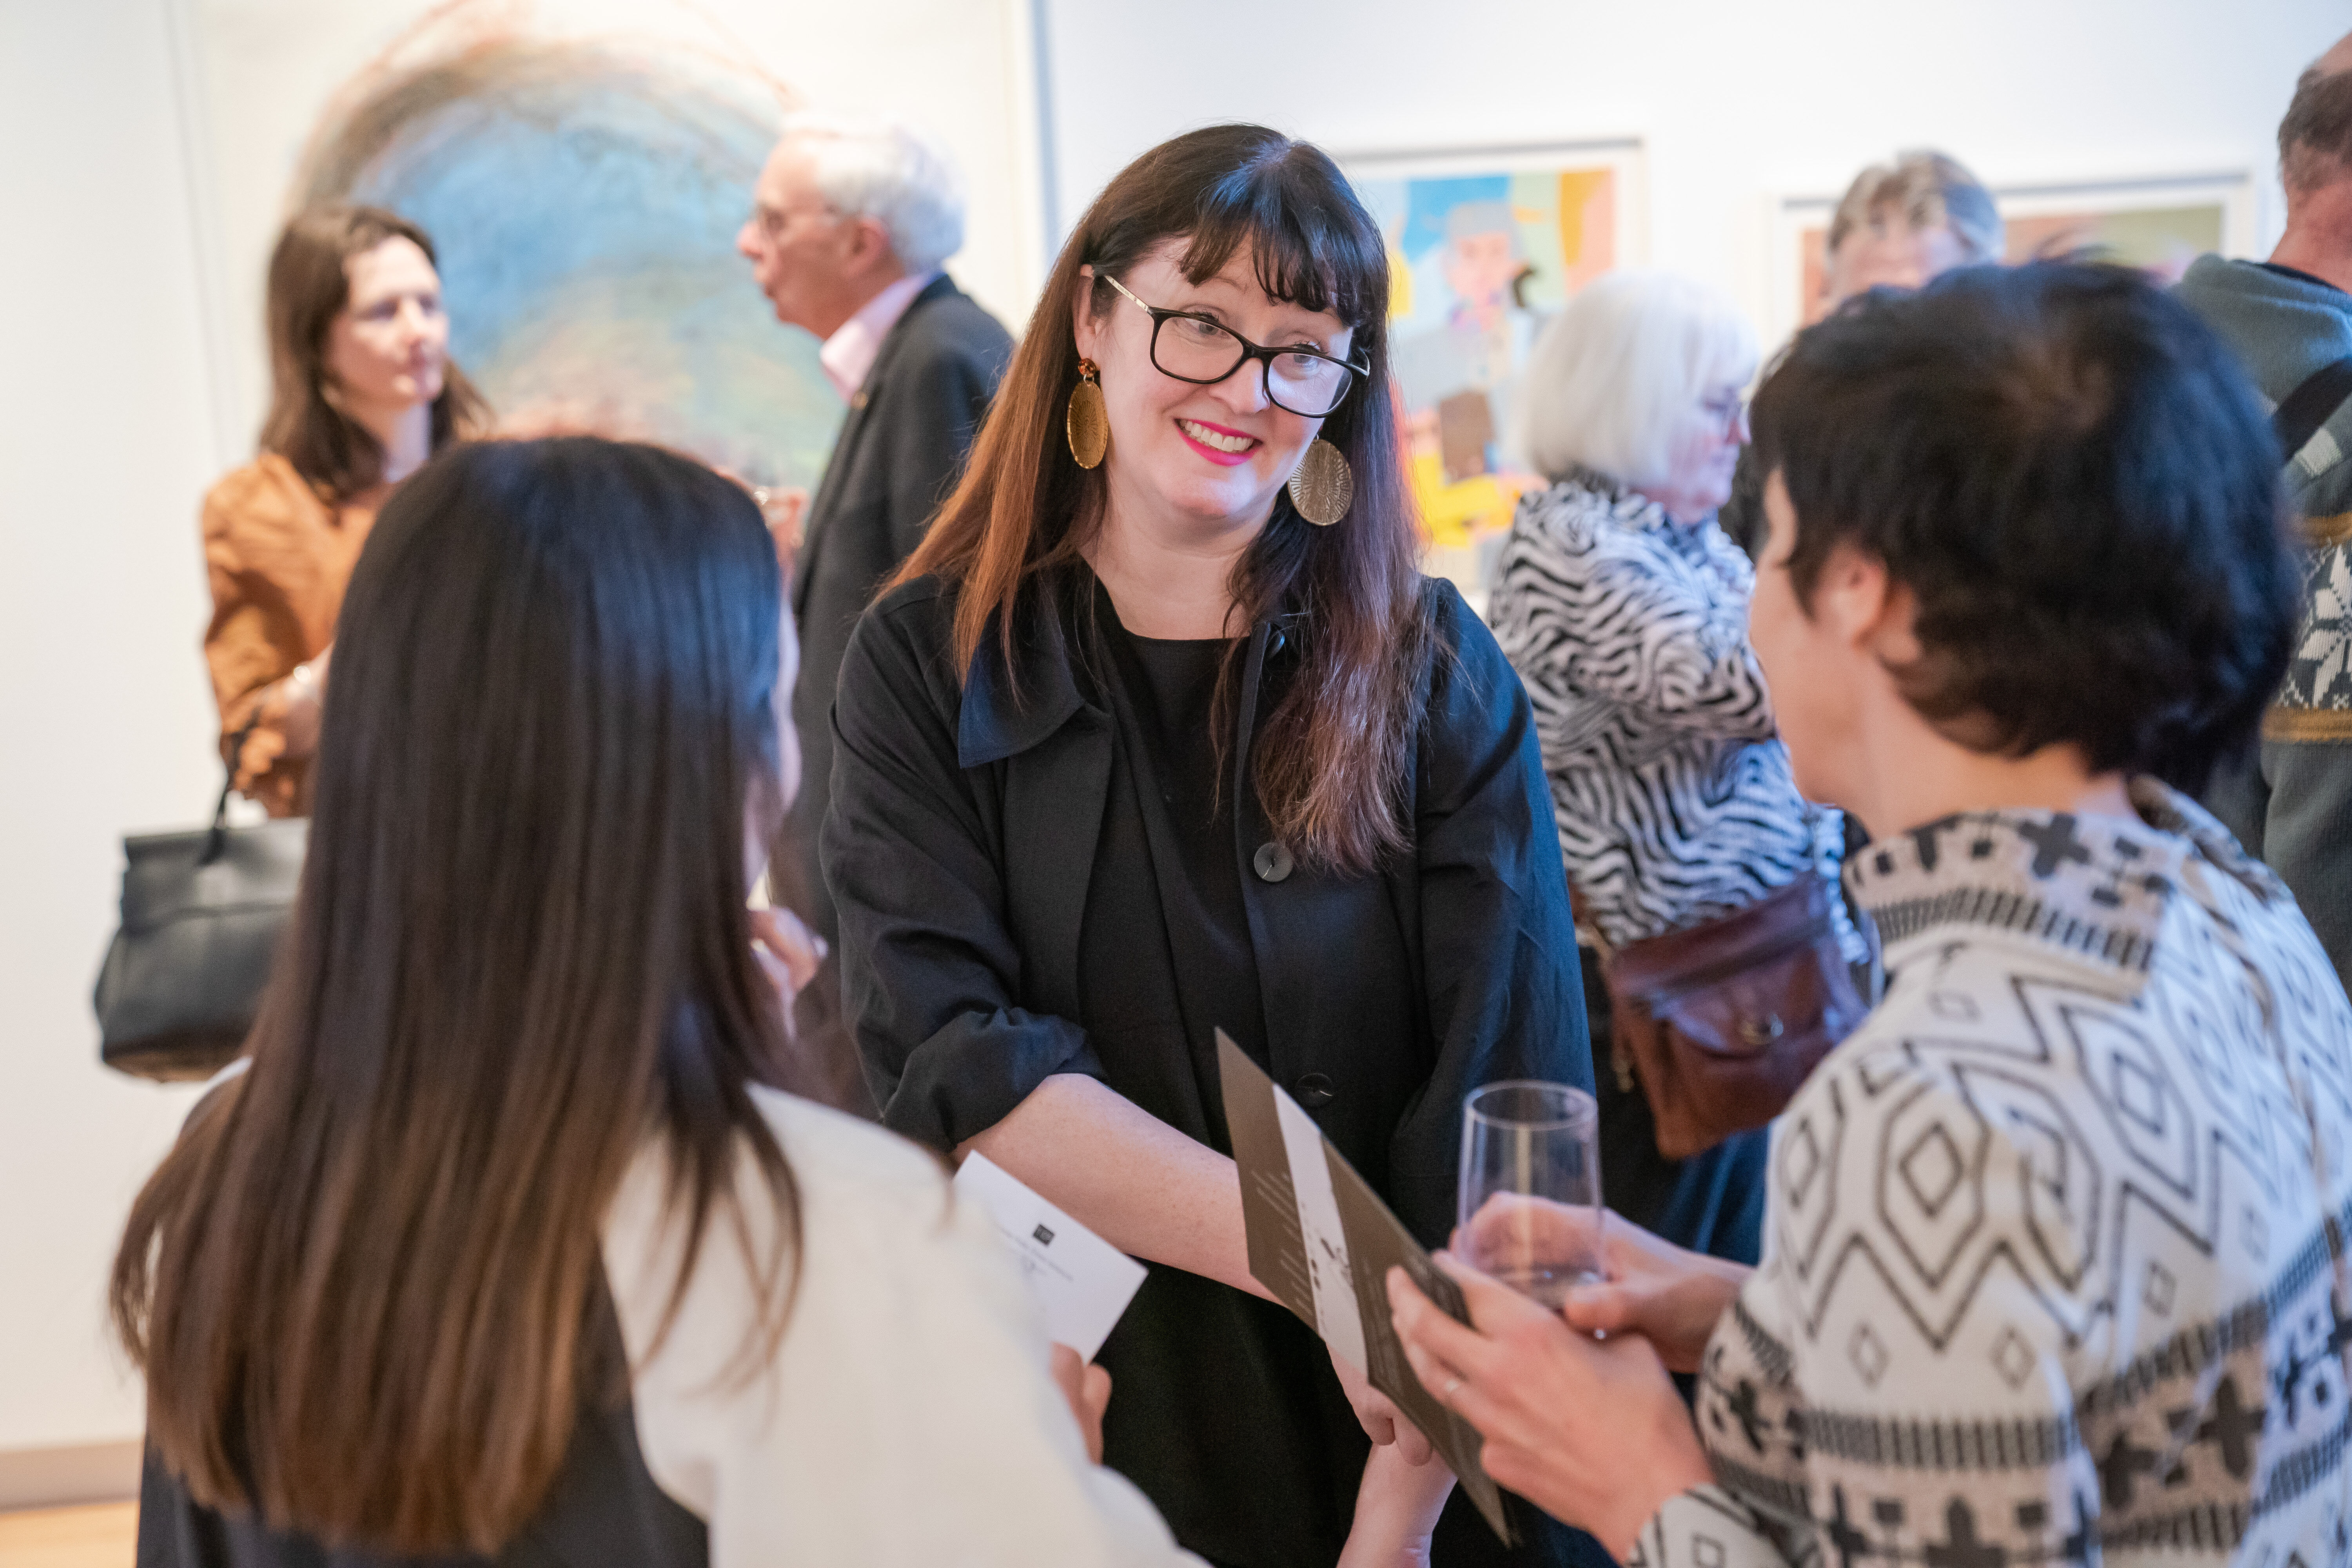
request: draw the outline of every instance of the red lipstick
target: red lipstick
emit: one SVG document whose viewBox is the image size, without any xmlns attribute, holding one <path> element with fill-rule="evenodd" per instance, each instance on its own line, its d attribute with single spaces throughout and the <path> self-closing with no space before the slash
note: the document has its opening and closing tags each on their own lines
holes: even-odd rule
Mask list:
<svg viewBox="0 0 2352 1568">
<path fill-rule="evenodd" d="M 1204 420 L 1190 419 L 1176 421 L 1179 436 L 1196 452 L 1211 462 L 1222 467 L 1238 466 L 1250 460 L 1259 441 L 1244 432 L 1236 431 Z M 1190 423 L 1222 436 L 1239 437 L 1249 441 L 1251 445 L 1236 451 L 1230 451 L 1213 447 L 1197 440 L 1182 428 L 1185 423 Z"/>
</svg>

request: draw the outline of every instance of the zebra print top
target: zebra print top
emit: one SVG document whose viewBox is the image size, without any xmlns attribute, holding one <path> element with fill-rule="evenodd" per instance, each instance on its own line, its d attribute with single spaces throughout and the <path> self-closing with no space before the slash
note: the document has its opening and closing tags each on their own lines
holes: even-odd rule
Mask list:
<svg viewBox="0 0 2352 1568">
<path fill-rule="evenodd" d="M 1488 616 L 1503 650 L 1523 679 L 1533 703 L 1563 854 L 1580 925 L 1614 947 L 1733 912 L 1811 868 L 1834 879 L 1843 848 L 1842 815 L 1800 797 L 1746 632 L 1753 567 L 1712 520 L 1677 523 L 1659 505 L 1591 470 L 1574 470 L 1556 485 L 1523 498 L 1499 561 Z M 1850 957 L 1864 956 L 1858 934 L 1843 929 Z"/>
</svg>

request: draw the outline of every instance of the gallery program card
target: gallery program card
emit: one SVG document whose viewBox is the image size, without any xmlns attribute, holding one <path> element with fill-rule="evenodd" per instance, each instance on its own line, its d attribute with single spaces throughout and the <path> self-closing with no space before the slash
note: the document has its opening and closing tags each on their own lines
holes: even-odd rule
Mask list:
<svg viewBox="0 0 2352 1568">
<path fill-rule="evenodd" d="M 1297 1103 L 1221 1030 L 1216 1035 L 1228 1131 L 1241 1178 L 1248 1257 L 1252 1274 L 1339 1353 L 1347 1357 L 1427 1436 L 1484 1518 L 1507 1545 L 1514 1538 L 1499 1489 L 1479 1463 L 1480 1437 L 1421 1386 L 1393 1331 L 1384 1284 L 1389 1268 L 1399 1267 L 1441 1308 L 1465 1323 L 1469 1319 L 1461 1292 Z"/>
<path fill-rule="evenodd" d="M 1144 1267 L 1106 1242 L 982 1154 L 967 1155 L 953 1182 L 959 1195 L 984 1211 L 1015 1252 L 1042 1306 L 1050 1337 L 1091 1362 L 1147 1275 Z"/>
</svg>

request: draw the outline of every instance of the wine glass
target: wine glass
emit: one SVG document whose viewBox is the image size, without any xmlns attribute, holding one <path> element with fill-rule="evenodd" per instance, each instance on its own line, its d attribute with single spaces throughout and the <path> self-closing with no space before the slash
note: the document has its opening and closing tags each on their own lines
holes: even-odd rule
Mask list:
<svg viewBox="0 0 2352 1568">
<path fill-rule="evenodd" d="M 1535 1080 L 1507 1080 L 1486 1085 L 1465 1097 L 1454 1251 L 1471 1265 L 1550 1309 L 1561 1306 L 1570 1288 L 1604 1279 L 1601 1243 L 1602 1215 L 1596 1102 L 1591 1094 L 1570 1086 Z"/>
</svg>

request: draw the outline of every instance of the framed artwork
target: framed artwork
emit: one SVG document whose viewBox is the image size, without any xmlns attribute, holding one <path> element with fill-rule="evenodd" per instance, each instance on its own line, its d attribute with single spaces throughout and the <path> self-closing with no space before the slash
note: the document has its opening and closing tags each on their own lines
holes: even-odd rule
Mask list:
<svg viewBox="0 0 2352 1568">
<path fill-rule="evenodd" d="M 1521 492 L 1538 481 L 1513 448 L 1518 377 L 1541 323 L 1591 279 L 1646 256 L 1646 192 L 1641 143 L 1619 141 L 1451 152 L 1346 155 L 1339 160 L 1388 240 L 1391 279 L 1391 339 L 1409 478 L 1430 540 L 1430 571 L 1454 578 L 1475 605 L 1483 603 L 1486 574 Z"/>
<path fill-rule="evenodd" d="M 812 486 L 828 458 L 844 406 L 819 367 L 814 339 L 777 321 L 734 244 L 782 118 L 813 79 L 841 102 L 893 101 L 840 62 L 872 58 L 872 76 L 908 72 L 859 48 L 864 23 L 744 0 L 166 0 L 173 9 L 224 460 L 247 457 L 268 394 L 261 287 L 270 247 L 288 215 L 307 204 L 350 201 L 386 206 L 420 225 L 436 241 L 455 359 L 483 391 L 508 434 L 577 431 L 662 443 L 766 486 Z M 1011 175 L 1020 135 L 1008 81 L 922 117 L 972 165 L 972 240 L 950 265 L 969 287 L 980 272 L 998 296 L 1034 289 L 1025 237 L 1018 268 L 1007 266 L 1016 218 L 1032 234 L 1036 202 Z M 945 7 L 941 58 L 1003 58 L 1013 5 Z"/>
<path fill-rule="evenodd" d="M 2006 259 L 2012 263 L 2046 256 L 2083 253 L 2146 269 L 2167 282 L 2177 281 L 2191 260 L 2202 254 L 2244 255 L 2255 246 L 2255 184 L 2250 173 L 2242 172 L 1992 187 L 2006 226 Z M 1826 240 L 1838 196 L 1815 195 L 1776 198 L 1772 210 L 1772 320 L 1766 323 L 1768 341 L 1778 342 L 1822 315 L 1827 308 Z"/>
</svg>

